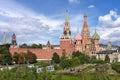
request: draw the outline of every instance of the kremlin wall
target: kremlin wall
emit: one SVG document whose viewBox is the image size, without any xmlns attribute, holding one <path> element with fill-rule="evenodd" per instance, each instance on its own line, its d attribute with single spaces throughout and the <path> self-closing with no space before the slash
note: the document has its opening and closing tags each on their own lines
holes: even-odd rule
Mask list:
<svg viewBox="0 0 120 80">
<path fill-rule="evenodd" d="M 11 43 L 12 42 L 10 46 L 9 50 L 12 55 L 16 52 L 18 53 L 22 52 L 26 52 L 29 51 L 33 53 L 37 56 L 37 60 L 51 60 L 52 57 L 54 52 L 58 53 L 59 56 L 62 56 L 63 51 L 67 52 L 66 53 L 66 55 L 70 55 L 74 52 L 72 51 L 77 51 L 84 52 L 84 53 L 89 55 L 91 54 L 95 54 L 100 51 L 99 41 L 100 37 L 97 32 L 96 29 L 93 35 L 91 36 L 93 37 L 90 37 L 90 33 L 89 28 L 87 22 L 87 16 L 88 15 L 84 14 L 83 19 L 84 19 L 83 26 L 81 32 L 79 32 L 79 29 L 74 38 L 71 36 L 72 33 L 70 29 L 71 26 L 70 25 L 68 17 L 68 12 L 66 12 L 66 15 L 64 24 L 63 28 L 63 32 L 60 38 L 60 43 L 59 48 L 55 49 L 57 48 L 52 48 L 52 46 L 48 40 L 46 47 L 46 48 L 41 49 L 29 48 L 19 48 L 17 45 L 16 39 L 16 35 L 14 34 L 12 35 L 12 39 Z"/>
</svg>

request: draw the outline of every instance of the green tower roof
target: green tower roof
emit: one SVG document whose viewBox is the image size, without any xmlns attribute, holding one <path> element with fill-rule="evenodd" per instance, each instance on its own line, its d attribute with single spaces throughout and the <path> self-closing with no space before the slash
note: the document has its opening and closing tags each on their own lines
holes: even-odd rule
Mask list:
<svg viewBox="0 0 120 80">
<path fill-rule="evenodd" d="M 95 29 L 95 32 L 92 37 L 92 39 L 97 40 L 101 39 L 100 38 L 100 37 L 96 31 Z"/>
<path fill-rule="evenodd" d="M 3 43 L 4 44 L 6 44 L 6 35 L 4 31 Z"/>
<path fill-rule="evenodd" d="M 69 26 L 68 14 L 68 10 L 66 10 L 66 13 L 65 24 L 68 24 Z"/>
<path fill-rule="evenodd" d="M 110 40 L 108 40 L 108 43 L 107 48 L 109 49 L 113 48 L 112 47 Z"/>
</svg>

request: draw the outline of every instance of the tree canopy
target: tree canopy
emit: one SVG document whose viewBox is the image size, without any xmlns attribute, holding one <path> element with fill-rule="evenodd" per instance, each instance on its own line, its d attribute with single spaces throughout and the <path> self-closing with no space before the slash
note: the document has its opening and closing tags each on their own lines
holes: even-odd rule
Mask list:
<svg viewBox="0 0 120 80">
<path fill-rule="evenodd" d="M 10 55 L 9 48 L 5 45 L 1 46 L 0 47 L 0 64 L 3 65 L 11 64 L 12 62 L 11 53 Z"/>
</svg>

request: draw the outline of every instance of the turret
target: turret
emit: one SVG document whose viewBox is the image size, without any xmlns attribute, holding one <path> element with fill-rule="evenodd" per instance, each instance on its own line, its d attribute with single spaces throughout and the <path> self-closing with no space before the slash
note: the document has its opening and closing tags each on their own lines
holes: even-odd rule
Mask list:
<svg viewBox="0 0 120 80">
<path fill-rule="evenodd" d="M 96 31 L 95 29 L 95 32 L 92 37 L 93 42 L 96 53 L 97 52 L 100 50 L 99 47 L 99 41 L 100 37 Z"/>
<path fill-rule="evenodd" d="M 66 39 L 71 38 L 70 23 L 69 22 L 68 15 L 68 11 L 66 9 L 66 16 L 64 24 L 63 36 L 62 34 L 61 38 L 65 38 Z"/>
<path fill-rule="evenodd" d="M 82 33 L 82 39 L 83 39 L 82 43 L 83 47 L 83 52 L 84 50 L 87 54 L 90 50 L 90 32 L 88 28 L 87 21 L 87 15 L 85 13 L 84 15 L 83 18 L 84 16 L 84 21 L 82 31 L 81 35 Z"/>
<path fill-rule="evenodd" d="M 78 31 L 74 39 L 75 39 L 75 51 L 79 51 L 82 52 L 82 37 L 80 33 L 79 32 L 79 28 Z"/>
<path fill-rule="evenodd" d="M 68 17 L 68 11 L 66 9 L 66 15 L 64 25 L 62 36 L 60 38 L 60 47 L 63 51 L 64 50 L 69 53 L 72 53 L 74 49 L 73 39 L 71 35 L 70 24 Z"/>
<path fill-rule="evenodd" d="M 107 49 L 110 50 L 112 49 L 111 41 L 109 39 L 108 42 Z"/>
<path fill-rule="evenodd" d="M 88 39 L 90 38 L 90 34 L 87 23 L 87 16 L 88 15 L 84 14 L 84 21 L 83 25 L 82 34 L 83 39 L 89 40 Z"/>
<path fill-rule="evenodd" d="M 52 47 L 49 41 L 49 39 L 46 46 L 46 49 L 52 49 Z"/>
<path fill-rule="evenodd" d="M 17 48 L 16 36 L 15 33 L 13 33 L 11 42 L 11 46 L 9 47 L 13 48 Z"/>
</svg>

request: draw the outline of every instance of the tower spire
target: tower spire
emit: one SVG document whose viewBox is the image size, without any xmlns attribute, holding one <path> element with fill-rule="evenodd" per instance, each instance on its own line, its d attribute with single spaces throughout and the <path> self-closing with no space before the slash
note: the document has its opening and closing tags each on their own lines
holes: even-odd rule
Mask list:
<svg viewBox="0 0 120 80">
<path fill-rule="evenodd" d="M 86 21 L 87 17 L 86 13 L 85 12 L 83 18 L 84 16 L 84 22 L 83 26 L 84 28 L 88 26 L 87 23 L 87 19 Z"/>
<path fill-rule="evenodd" d="M 4 31 L 3 43 L 5 46 L 6 42 L 6 35 Z"/>
<path fill-rule="evenodd" d="M 83 17 L 84 17 L 84 20 L 82 32 L 83 39 L 86 38 L 86 39 L 90 37 L 90 33 L 88 27 L 86 17 L 87 19 L 87 15 L 85 13 Z"/>
<path fill-rule="evenodd" d="M 85 12 L 84 15 L 84 21 L 86 21 L 87 16 Z"/>
<path fill-rule="evenodd" d="M 69 25 L 68 14 L 68 10 L 66 10 L 66 16 L 65 21 L 65 25 Z"/>
<path fill-rule="evenodd" d="M 79 28 L 77 28 L 77 33 L 79 33 Z"/>
</svg>

